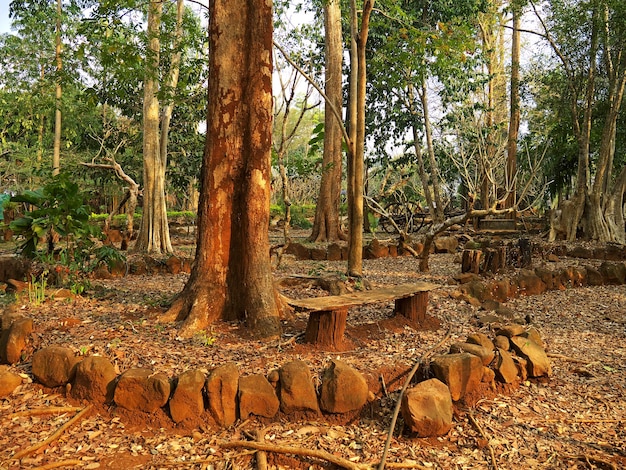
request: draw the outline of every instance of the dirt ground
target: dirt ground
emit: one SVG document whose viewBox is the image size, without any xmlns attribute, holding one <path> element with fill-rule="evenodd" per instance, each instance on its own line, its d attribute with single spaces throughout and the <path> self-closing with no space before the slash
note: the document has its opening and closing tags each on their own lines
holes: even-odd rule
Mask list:
<svg viewBox="0 0 626 470">
<path fill-rule="evenodd" d="M 247 440 L 259 430 L 268 444 L 324 450 L 358 464 L 377 464 L 382 454 L 398 392 L 413 364 L 450 332 L 450 337 L 436 352 L 445 353 L 451 343 L 479 330 L 489 334 L 489 327 L 479 324 L 480 309 L 451 297 L 450 277 L 461 272 L 457 255 L 432 255 L 430 274 L 417 272 L 417 260 L 408 257 L 364 261 L 365 279 L 375 287 L 422 279 L 442 286 L 430 295 L 428 313 L 441 322 L 438 329 L 417 331 L 392 315 L 393 304 L 375 304 L 349 311 L 347 335 L 351 347 L 341 352 L 319 351 L 301 342 L 307 316 L 299 312 L 284 320 L 284 336 L 278 341 L 266 343 L 249 340 L 236 324 L 216 323 L 210 331 L 185 340 L 177 335 L 177 325 L 157 323 L 157 317 L 185 283 L 187 275 L 133 276 L 111 280 L 91 281 L 91 288 L 76 300 L 49 300 L 38 306 L 23 299 L 16 307 L 35 320 L 35 331 L 25 361 L 11 368 L 23 375 L 24 383 L 13 395 L 0 400 L 0 469 L 52 468 L 56 464 L 85 469 L 239 469 L 256 468 L 255 452 L 244 448 L 223 448 L 223 441 Z M 511 300 L 505 304 L 520 318 L 528 316 L 542 334 L 552 359 L 553 377 L 538 381 L 529 381 L 479 397 L 469 406 L 460 403 L 455 409 L 454 426 L 445 437 L 418 439 L 405 430 L 400 418 L 387 456 L 388 468 L 475 469 L 553 469 L 626 468 L 626 286 L 582 287 Z M 150 415 L 123 412 L 114 408 L 91 410 L 56 439 L 19 462 L 10 458 L 18 451 L 46 440 L 75 415 L 76 411 L 36 414 L 32 410 L 86 406 L 66 399 L 66 389 L 47 389 L 31 381 L 30 360 L 33 351 L 48 345 L 70 346 L 79 355 L 106 355 L 121 372 L 133 367 L 148 367 L 173 377 L 188 369 L 210 370 L 229 361 L 237 364 L 242 374 L 267 373 L 292 359 L 306 360 L 316 378 L 331 358 L 340 358 L 364 373 L 376 398 L 357 416 L 278 416 L 272 420 L 246 420 L 226 429 L 218 429 L 206 415 L 193 422 L 174 425 L 163 411 Z M 299 261 L 285 257 L 275 276 L 340 276 L 345 270 L 345 262 Z M 269 468 L 290 469 L 337 468 L 319 459 L 269 452 Z M 286 296 L 310 296 L 322 293 L 314 285 L 304 282 L 283 291 Z M 548 266 L 553 269 L 579 263 L 576 259 L 563 258 Z M 549 264 L 537 259 L 534 265 Z"/>
</svg>

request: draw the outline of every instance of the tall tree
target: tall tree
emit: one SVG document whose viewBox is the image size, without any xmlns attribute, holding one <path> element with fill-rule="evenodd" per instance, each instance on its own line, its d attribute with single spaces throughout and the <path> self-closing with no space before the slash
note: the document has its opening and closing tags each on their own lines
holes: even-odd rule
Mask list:
<svg viewBox="0 0 626 470">
<path fill-rule="evenodd" d="M 343 46 L 340 4 L 339 0 L 329 0 L 323 5 L 325 33 L 325 98 L 324 145 L 320 189 L 310 241 L 335 241 L 345 239 L 346 235 L 342 232 L 339 217 L 339 206 L 341 189 L 342 167 L 342 123 L 333 112 L 333 108 L 341 111 L 343 102 L 342 83 Z"/>
<path fill-rule="evenodd" d="M 368 39 L 370 19 L 374 6 L 374 0 L 365 0 L 361 11 L 360 24 L 356 0 L 350 0 L 351 33 L 350 65 L 349 122 L 350 138 L 348 156 L 348 221 L 349 225 L 348 246 L 348 275 L 359 277 L 363 276 L 362 255 L 363 235 L 364 167 L 365 139 L 366 97 L 367 74 L 366 69 L 366 47 Z"/>
<path fill-rule="evenodd" d="M 52 175 L 55 176 L 59 174 L 60 170 L 60 150 L 61 144 L 62 122 L 61 102 L 62 96 L 61 74 L 62 72 L 62 33 L 61 29 L 62 19 L 62 0 L 56 0 L 56 32 L 55 47 L 56 69 L 57 76 L 55 86 L 55 122 L 52 169 Z"/>
<path fill-rule="evenodd" d="M 509 126 L 507 140 L 506 188 L 509 195 L 505 202 L 505 207 L 509 208 L 514 206 L 516 201 L 516 185 L 515 178 L 517 170 L 517 145 L 520 123 L 520 55 L 521 49 L 520 18 L 522 13 L 520 5 L 515 2 L 511 2 L 512 16 L 511 66 L 510 83 L 510 95 Z"/>
<path fill-rule="evenodd" d="M 163 4 L 162 0 L 151 0 L 148 7 L 147 35 L 148 47 L 146 53 L 146 66 L 144 82 L 143 124 L 143 213 L 135 250 L 156 253 L 172 253 L 173 249 L 170 240 L 165 197 L 165 186 L 166 150 L 161 148 L 163 144 L 167 144 L 167 133 L 162 140 L 160 129 L 161 120 L 159 99 L 157 94 L 159 90 L 160 32 Z M 171 108 L 168 113 L 163 116 L 168 124 L 171 113 Z"/>
<path fill-rule="evenodd" d="M 184 289 L 169 311 L 168 318 L 183 320 L 182 334 L 191 334 L 218 319 L 243 321 L 256 337 L 272 337 L 280 334 L 279 307 L 273 285 L 268 235 L 271 164 L 272 106 L 272 2 L 264 0 L 210 0 L 209 38 L 210 68 L 207 117 L 208 123 L 199 202 L 197 252 L 191 275 Z"/>
</svg>

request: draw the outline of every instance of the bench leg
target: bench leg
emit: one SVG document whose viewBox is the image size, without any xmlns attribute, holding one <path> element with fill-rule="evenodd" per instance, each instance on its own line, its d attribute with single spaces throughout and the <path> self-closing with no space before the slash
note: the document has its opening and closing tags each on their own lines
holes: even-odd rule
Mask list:
<svg viewBox="0 0 626 470">
<path fill-rule="evenodd" d="M 346 325 L 348 309 L 343 307 L 342 309 L 323 311 L 311 312 L 309 318 L 305 334 L 305 342 L 314 344 L 319 346 L 328 347 L 335 349 L 339 349 L 343 343 L 345 329 Z"/>
<path fill-rule="evenodd" d="M 395 304 L 395 313 L 400 314 L 415 323 L 419 323 L 425 320 L 428 301 L 428 291 L 419 292 L 410 297 L 396 299 Z"/>
</svg>

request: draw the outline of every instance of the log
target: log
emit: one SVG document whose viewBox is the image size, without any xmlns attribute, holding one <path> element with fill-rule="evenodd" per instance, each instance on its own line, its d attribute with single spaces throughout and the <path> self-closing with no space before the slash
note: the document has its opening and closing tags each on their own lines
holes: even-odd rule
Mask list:
<svg viewBox="0 0 626 470">
<path fill-rule="evenodd" d="M 428 301 L 428 291 L 419 292 L 410 297 L 397 299 L 395 302 L 395 313 L 400 314 L 415 323 L 420 323 L 425 320 Z"/>
<path fill-rule="evenodd" d="M 481 250 L 464 250 L 462 254 L 462 273 L 471 273 L 478 274 L 480 271 L 480 265 L 482 254 Z"/>
</svg>

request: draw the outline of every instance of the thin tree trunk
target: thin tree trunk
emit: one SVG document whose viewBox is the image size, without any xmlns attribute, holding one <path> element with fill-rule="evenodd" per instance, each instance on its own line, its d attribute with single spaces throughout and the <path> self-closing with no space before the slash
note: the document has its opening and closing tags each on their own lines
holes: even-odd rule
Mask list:
<svg viewBox="0 0 626 470">
<path fill-rule="evenodd" d="M 424 116 L 424 122 L 428 153 L 431 170 L 431 182 L 433 189 L 433 197 L 434 207 L 430 207 L 431 215 L 435 223 L 444 221 L 444 208 L 440 185 L 438 167 L 435 155 L 432 134 L 432 128 L 430 120 L 429 105 L 425 79 L 422 83 L 420 95 Z"/>
<path fill-rule="evenodd" d="M 55 125 L 53 151 L 52 171 L 52 175 L 58 175 L 60 171 L 60 149 L 61 145 L 62 117 L 61 107 L 62 93 L 61 77 L 62 69 L 62 49 L 61 40 L 62 0 L 57 0 L 56 13 L 56 50 L 55 54 L 56 58 L 56 66 L 57 76 L 55 80 Z"/>
<path fill-rule="evenodd" d="M 510 115 L 507 148 L 506 183 L 507 198 L 504 207 L 509 208 L 513 207 L 516 203 L 516 184 L 517 162 L 517 144 L 520 122 L 520 97 L 519 93 L 520 71 L 520 48 L 521 44 L 520 37 L 520 10 L 516 6 L 513 10 L 513 24 L 511 54 L 510 101 Z M 515 217 L 515 213 L 512 213 L 512 217 Z"/>
<path fill-rule="evenodd" d="M 324 145 L 320 189 L 312 232 L 310 241 L 328 241 L 345 240 L 346 236 L 341 230 L 339 215 L 339 207 L 341 188 L 342 162 L 342 123 L 334 116 L 331 107 L 341 111 L 343 101 L 342 90 L 342 67 L 343 49 L 340 5 L 338 0 L 329 0 L 324 6 L 325 40 L 325 93 L 327 98 L 325 104 Z"/>
<path fill-rule="evenodd" d="M 141 223 L 138 237 L 135 247 L 135 251 L 158 254 L 165 253 L 173 253 L 169 232 L 167 217 L 165 195 L 165 163 L 162 159 L 159 128 L 160 120 L 160 107 L 157 95 L 159 86 L 157 78 L 159 66 L 160 42 L 159 36 L 163 2 L 159 0 L 151 0 L 149 5 L 148 22 L 148 50 L 146 54 L 146 69 L 144 83 L 144 109 L 143 162 L 144 186 L 143 193 L 143 209 Z"/>
<path fill-rule="evenodd" d="M 349 190 L 352 203 L 349 207 L 350 216 L 349 220 L 350 224 L 348 261 L 348 275 L 362 277 L 363 213 L 365 122 L 366 87 L 366 54 L 365 48 L 367 43 L 370 17 L 375 0 L 366 0 L 363 6 L 360 30 L 357 31 L 358 26 L 356 2 L 353 0 L 351 5 L 353 45 L 351 52 L 351 68 L 356 65 L 357 71 L 352 77 L 356 79 L 353 97 L 356 103 L 350 105 L 355 106 L 355 121 L 350 122 L 351 135 L 354 135 L 353 148 L 350 157 L 352 161 L 352 173 L 349 177 L 352 184 Z"/>
</svg>

